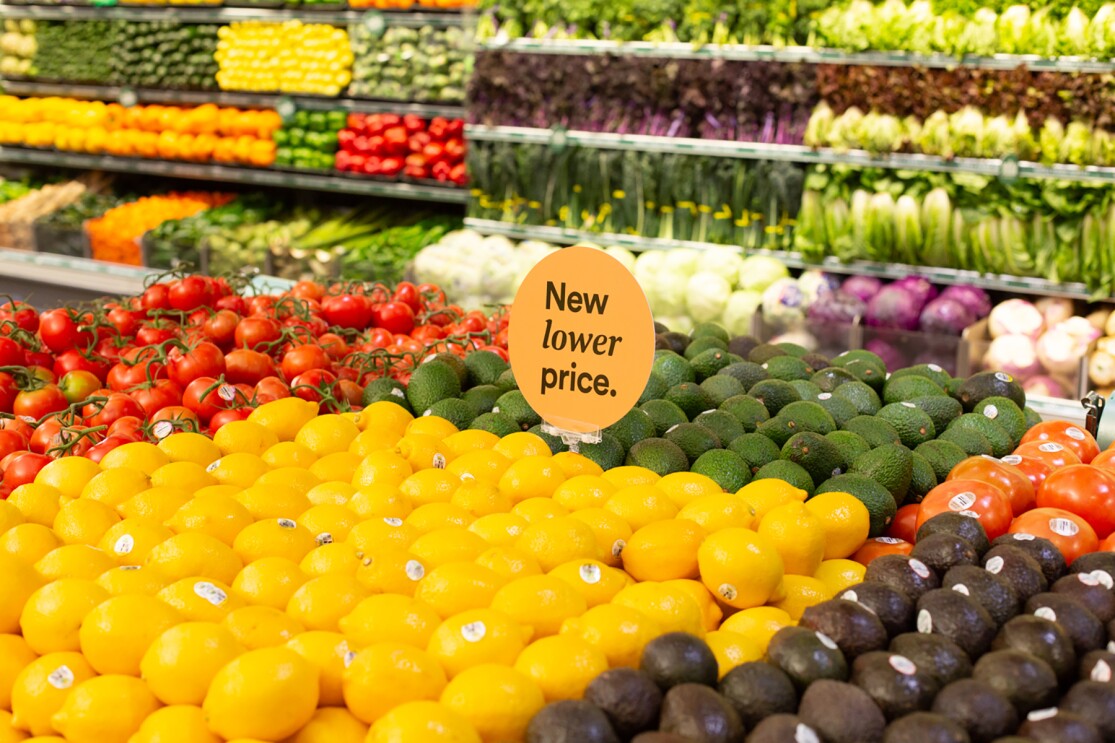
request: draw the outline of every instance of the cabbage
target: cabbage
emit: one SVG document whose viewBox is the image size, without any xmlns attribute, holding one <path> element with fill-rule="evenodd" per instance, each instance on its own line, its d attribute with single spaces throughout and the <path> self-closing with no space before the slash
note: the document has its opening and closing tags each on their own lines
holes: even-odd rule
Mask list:
<svg viewBox="0 0 1115 743">
<path fill-rule="evenodd" d="M 708 322 L 720 319 L 727 305 L 728 300 L 732 292 L 731 284 L 722 276 L 713 272 L 701 271 L 689 278 L 686 287 L 686 302 L 689 313 L 695 322 Z"/>
<path fill-rule="evenodd" d="M 1045 326 L 1041 312 L 1030 302 L 1019 299 L 1009 299 L 1001 303 L 991 310 L 988 324 L 989 334 L 993 339 L 1003 335 L 1016 334 L 1037 338 Z"/>
<path fill-rule="evenodd" d="M 697 250 L 676 248 L 665 251 L 665 257 L 662 266 L 662 270 L 676 275 L 683 279 L 687 278 L 697 272 L 697 264 L 701 254 Z"/>
<path fill-rule="evenodd" d="M 1037 375 L 1023 381 L 1023 388 L 1027 398 L 1034 396 L 1041 396 L 1055 398 L 1066 398 L 1069 396 L 1067 392 L 1066 387 L 1062 382 L 1053 377 L 1046 375 Z"/>
<path fill-rule="evenodd" d="M 927 303 L 921 313 L 919 319 L 921 331 L 959 336 L 963 330 L 976 321 L 976 316 L 967 306 L 956 300 L 945 297 L 938 297 Z"/>
<path fill-rule="evenodd" d="M 789 276 L 789 272 L 786 266 L 776 258 L 760 255 L 755 255 L 744 259 L 740 265 L 737 284 L 738 288 L 744 290 L 761 292 L 777 281 Z"/>
<path fill-rule="evenodd" d="M 633 272 L 638 282 L 645 288 L 652 285 L 656 282 L 657 276 L 661 273 L 665 257 L 665 251 L 645 251 L 637 257 L 634 265 Z"/>
<path fill-rule="evenodd" d="M 1089 340 L 1084 340 L 1079 336 L 1072 334 L 1063 323 L 1042 334 L 1037 343 L 1037 352 L 1038 358 L 1046 370 L 1052 373 L 1070 374 L 1078 368 L 1081 360 L 1086 353 Z"/>
<path fill-rule="evenodd" d="M 838 289 L 840 282 L 836 277 L 818 270 L 810 270 L 804 272 L 797 280 L 803 296 L 803 306 L 807 307 L 816 301 L 830 295 Z"/>
<path fill-rule="evenodd" d="M 919 302 L 919 310 L 929 301 L 935 298 L 938 294 L 936 287 L 924 277 L 916 276 L 907 276 L 894 282 L 891 286 L 895 288 L 900 288 L 909 293 Z"/>
<path fill-rule="evenodd" d="M 635 255 L 630 251 L 625 248 L 617 246 L 605 248 L 604 252 L 611 256 L 620 262 L 624 267 L 633 272 L 636 259 Z"/>
<path fill-rule="evenodd" d="M 727 331 L 732 335 L 749 335 L 752 331 L 752 321 L 762 302 L 762 294 L 758 292 L 746 291 L 735 291 L 729 298 L 722 316 L 722 323 Z"/>
<path fill-rule="evenodd" d="M 879 279 L 869 276 L 852 276 L 844 281 L 840 290 L 857 297 L 865 302 L 869 300 L 882 289 L 883 285 Z"/>
<path fill-rule="evenodd" d="M 966 285 L 956 285 L 945 288 L 939 297 L 952 299 L 961 303 L 978 319 L 985 317 L 991 312 L 991 300 L 985 291 L 977 287 Z"/>
<path fill-rule="evenodd" d="M 804 318 L 803 295 L 795 279 L 789 278 L 784 278 L 776 281 L 764 290 L 762 296 L 762 307 L 764 319 L 773 324 L 783 328 L 787 328 L 799 324 Z"/>
<path fill-rule="evenodd" d="M 808 306 L 807 316 L 809 320 L 824 323 L 849 324 L 855 321 L 856 317 L 863 315 L 866 310 L 866 302 L 859 297 L 844 290 L 840 290 L 831 294 L 826 295 Z"/>
<path fill-rule="evenodd" d="M 879 356 L 883 361 L 885 366 L 890 369 L 896 369 L 907 366 L 905 357 L 902 352 L 886 341 L 879 338 L 874 338 L 865 344 L 865 349 Z"/>
<path fill-rule="evenodd" d="M 983 369 L 1002 371 L 1019 378 L 1023 379 L 1037 373 L 1041 370 L 1041 365 L 1038 359 L 1036 346 L 1033 339 L 1026 335 L 1009 334 L 996 337 L 989 346 L 983 358 Z"/>
<path fill-rule="evenodd" d="M 726 247 L 715 247 L 704 251 L 700 256 L 697 262 L 697 271 L 715 273 L 724 277 L 734 286 L 738 279 L 743 259 L 738 249 Z"/>
<path fill-rule="evenodd" d="M 656 301 L 652 308 L 654 315 L 686 315 L 688 284 L 688 276 L 663 271 L 654 280 L 654 293 Z"/>
<path fill-rule="evenodd" d="M 906 288 L 901 287 L 895 284 L 885 287 L 868 302 L 865 319 L 867 326 L 891 328 L 906 330 L 914 330 L 918 328 L 920 310 L 924 304 Z"/>
</svg>

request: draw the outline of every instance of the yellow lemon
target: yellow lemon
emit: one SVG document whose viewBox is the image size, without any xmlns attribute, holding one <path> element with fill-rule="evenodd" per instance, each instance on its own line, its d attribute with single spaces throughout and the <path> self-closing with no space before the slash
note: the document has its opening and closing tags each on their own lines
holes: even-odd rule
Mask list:
<svg viewBox="0 0 1115 743">
<path fill-rule="evenodd" d="M 231 591 L 248 604 L 266 606 L 284 610 L 293 594 L 309 578 L 300 569 L 298 564 L 287 558 L 275 556 L 260 558 L 244 566 L 237 575 L 231 585 Z"/>
<path fill-rule="evenodd" d="M 25 732 L 16 728 L 13 722 L 14 718 L 11 712 L 0 709 L 0 743 L 20 743 L 29 739 L 29 735 Z M 56 736 L 51 736 L 45 739 L 41 737 L 36 739 L 36 743 L 65 743 L 64 739 Z"/>
<path fill-rule="evenodd" d="M 700 525 L 690 521 L 677 519 L 655 522 L 641 528 L 630 537 L 621 553 L 624 570 L 638 581 L 663 581 L 677 579 L 696 578 L 699 574 L 697 562 L 697 552 L 707 533 Z"/>
<path fill-rule="evenodd" d="M 73 499 L 78 498 L 89 481 L 101 472 L 101 467 L 96 463 L 83 457 L 76 456 L 60 457 L 50 462 L 37 473 L 34 479 L 35 484 L 51 486 L 57 489 L 64 497 Z"/>
<path fill-rule="evenodd" d="M 499 546 L 510 545 L 516 541 L 528 524 L 522 517 L 508 513 L 492 513 L 478 518 L 468 526 L 468 530 L 478 535 L 491 546 Z"/>
<path fill-rule="evenodd" d="M 345 705 L 359 719 L 366 723 L 373 723 L 401 704 L 412 701 L 438 699 L 447 682 L 446 673 L 432 655 L 424 650 L 399 643 L 384 642 L 372 645 L 358 652 L 344 671 L 342 688 Z"/>
<path fill-rule="evenodd" d="M 438 529 L 452 527 L 467 527 L 475 518 L 464 509 L 447 502 L 436 502 L 418 506 L 403 520 L 423 534 Z"/>
<path fill-rule="evenodd" d="M 340 630 L 360 646 L 383 642 L 395 642 L 422 648 L 426 647 L 430 637 L 442 619 L 432 607 L 411 597 L 389 594 L 381 594 L 364 598 L 354 610 L 340 620 Z"/>
<path fill-rule="evenodd" d="M 240 645 L 249 650 L 282 645 L 305 631 L 303 625 L 282 611 L 271 607 L 261 606 L 245 606 L 234 610 L 225 617 L 222 624 L 229 629 Z"/>
<path fill-rule="evenodd" d="M 193 462 L 185 461 L 183 462 L 171 462 L 159 468 L 151 475 L 150 480 L 152 486 L 157 487 L 172 486 L 193 493 L 205 487 L 217 485 L 216 479 L 206 471 L 204 466 Z"/>
<path fill-rule="evenodd" d="M 220 621 L 231 611 L 243 605 L 243 601 L 232 593 L 228 586 L 216 581 L 198 578 L 186 578 L 170 584 L 156 595 L 161 601 L 178 610 L 187 621 Z"/>
<path fill-rule="evenodd" d="M 517 460 L 529 456 L 539 456 L 547 458 L 553 456 L 550 447 L 541 437 L 529 432 L 515 432 L 502 437 L 498 443 L 493 446 L 493 450 L 512 460 Z"/>
<path fill-rule="evenodd" d="M 134 677 L 121 675 L 104 675 L 78 683 L 52 718 L 52 724 L 67 740 L 76 743 L 125 743 L 138 730 L 144 719 L 159 708 L 158 701 L 142 681 Z"/>
<path fill-rule="evenodd" d="M 866 506 L 859 500 L 848 493 L 830 492 L 817 495 L 807 501 L 805 505 L 812 515 L 821 522 L 825 537 L 824 559 L 828 560 L 849 557 L 857 551 L 867 539 L 870 528 L 870 515 Z"/>
<path fill-rule="evenodd" d="M 255 522 L 242 530 L 234 540 L 233 549 L 245 565 L 265 557 L 283 557 L 297 563 L 311 550 L 318 545 L 310 531 L 293 520 L 282 518 Z"/>
<path fill-rule="evenodd" d="M 323 505 L 347 505 L 357 490 L 348 482 L 349 478 L 342 482 L 323 482 L 306 493 L 306 497 L 314 506 Z"/>
<path fill-rule="evenodd" d="M 729 631 L 712 631 L 705 636 L 705 641 L 717 659 L 719 674 L 721 678 L 729 671 L 744 663 L 762 660 L 765 650 L 758 642 L 744 635 Z"/>
<path fill-rule="evenodd" d="M 270 431 L 279 441 L 286 442 L 294 441 L 301 428 L 318 415 L 319 407 L 317 403 L 292 396 L 263 404 L 251 412 L 247 420 L 252 423 L 260 425 Z"/>
<path fill-rule="evenodd" d="M 299 568 L 309 577 L 316 577 L 331 574 L 342 574 L 354 577 L 361 561 L 357 556 L 357 551 L 348 542 L 324 542 L 308 553 L 299 564 Z"/>
<path fill-rule="evenodd" d="M 385 518 L 405 519 L 412 509 L 408 501 L 401 493 L 396 485 L 385 483 L 381 483 L 358 488 L 351 496 L 345 505 L 362 519 Z"/>
<path fill-rule="evenodd" d="M 0 536 L 0 554 L 16 557 L 29 565 L 33 564 L 54 549 L 62 545 L 61 539 L 49 528 L 38 523 L 23 523 L 13 527 Z"/>
<path fill-rule="evenodd" d="M 511 509 L 512 505 L 510 497 L 503 493 L 493 484 L 472 478 L 464 480 L 453 492 L 449 503 L 462 509 L 475 518 L 505 513 Z"/>
<path fill-rule="evenodd" d="M 87 482 L 81 493 L 81 498 L 100 502 L 112 508 L 117 508 L 133 496 L 149 488 L 150 481 L 147 475 L 141 471 L 125 468 L 118 468 L 102 471 Z"/>
<path fill-rule="evenodd" d="M 662 478 L 658 474 L 644 467 L 632 466 L 619 466 L 606 471 L 601 475 L 618 489 L 642 485 L 652 485 Z"/>
<path fill-rule="evenodd" d="M 172 531 L 160 523 L 148 518 L 126 518 L 108 529 L 102 537 L 98 545 L 101 550 L 114 559 L 118 565 L 142 565 L 151 549 L 175 535 Z"/>
<path fill-rule="evenodd" d="M 704 617 L 701 606 L 688 590 L 661 583 L 635 583 L 625 587 L 614 596 L 611 603 L 636 609 L 648 616 L 666 632 L 675 631 L 688 632 L 697 636 L 704 636 Z"/>
<path fill-rule="evenodd" d="M 491 609 L 477 609 L 460 613 L 443 621 L 432 635 L 428 647 L 429 652 L 441 665 L 450 679 L 469 667 L 485 663 L 497 663 L 510 666 L 520 654 L 530 630 L 519 625 L 502 613 Z"/>
<path fill-rule="evenodd" d="M 587 603 L 583 595 L 567 582 L 557 577 L 545 575 L 533 575 L 515 579 L 498 590 L 490 601 L 491 608 L 502 612 L 521 625 L 531 627 L 534 639 L 557 634 L 566 619 L 583 614 L 587 609 Z"/>
<path fill-rule="evenodd" d="M 196 496 L 178 509 L 164 524 L 178 534 L 194 532 L 212 537 L 231 547 L 238 533 L 253 523 L 253 518 L 248 509 L 234 498 L 226 495 L 217 494 L 203 497 Z"/>
<path fill-rule="evenodd" d="M 748 638 L 754 642 L 765 652 L 771 638 L 783 627 L 792 626 L 795 621 L 783 610 L 775 607 L 761 606 L 742 610 L 727 618 L 721 625 L 720 630 L 735 633 Z"/>
<path fill-rule="evenodd" d="M 317 668 L 319 675 L 319 704 L 323 706 L 344 706 L 344 701 L 342 691 L 344 668 L 355 656 L 345 636 L 339 633 L 322 631 L 307 631 L 287 640 L 286 646 L 299 654 Z"/>
<path fill-rule="evenodd" d="M 319 543 L 325 543 L 330 540 L 337 542 L 342 542 L 346 540 L 351 529 L 359 521 L 355 513 L 341 505 L 320 505 L 311 507 L 299 516 L 299 523 L 310 531 Z"/>
<path fill-rule="evenodd" d="M 760 480 L 756 480 L 738 490 L 736 494 L 744 499 L 754 509 L 756 521 L 761 521 L 768 511 L 778 506 L 791 502 L 804 502 L 807 495 L 806 491 L 800 489 L 782 480 L 769 478 Z"/>
<path fill-rule="evenodd" d="M 296 734 L 287 739 L 288 743 L 365 743 L 369 728 L 344 707 L 321 707 L 314 714 L 310 721 Z"/>
<path fill-rule="evenodd" d="M 346 451 L 329 454 L 321 457 L 309 467 L 309 473 L 322 482 L 350 483 L 356 468 L 365 456 Z"/>
<path fill-rule="evenodd" d="M 460 478 L 444 470 L 435 467 L 417 471 L 405 479 L 399 486 L 400 491 L 414 509 L 427 504 L 442 503 L 448 503 L 461 483 Z"/>
<path fill-rule="evenodd" d="M 376 451 L 388 450 L 393 451 L 401 438 L 400 434 L 387 430 L 371 428 L 362 431 L 350 445 L 348 452 L 362 458 Z"/>
<path fill-rule="evenodd" d="M 282 485 L 263 485 L 255 484 L 238 492 L 234 497 L 251 515 L 254 520 L 287 518 L 285 519 L 296 519 L 312 506 L 309 499 L 293 487 Z"/>
<path fill-rule="evenodd" d="M 813 576 L 825 584 L 834 596 L 845 589 L 863 582 L 866 570 L 866 566 L 852 560 L 844 559 L 827 559 L 822 562 Z"/>
<path fill-rule="evenodd" d="M 471 429 L 452 434 L 443 439 L 443 443 L 450 452 L 456 457 L 471 451 L 487 449 L 492 449 L 500 440 L 497 435 L 488 431 L 476 429 Z"/>
<path fill-rule="evenodd" d="M 417 529 L 405 523 L 402 519 L 393 517 L 373 518 L 360 522 L 350 530 L 347 542 L 351 544 L 359 551 L 367 552 L 382 546 L 390 546 L 405 549 L 409 548 L 418 538 L 420 534 Z"/>
<path fill-rule="evenodd" d="M 709 536 L 702 544 L 698 552 L 698 566 L 702 582 L 720 601 L 734 608 L 743 609 L 764 604 L 773 596 L 781 583 L 784 572 L 781 556 L 768 538 L 748 529 L 731 528 L 721 530 Z"/>
<path fill-rule="evenodd" d="M 132 497 L 118 508 L 119 513 L 126 518 L 146 518 L 161 523 L 170 519 L 177 510 L 191 499 L 190 493 L 177 487 L 160 486 L 150 488 Z"/>
<path fill-rule="evenodd" d="M 407 460 L 394 451 L 374 451 L 361 461 L 354 472 L 351 483 L 354 487 L 361 488 L 372 485 L 383 484 L 397 487 L 414 472 L 413 468 Z"/>
<path fill-rule="evenodd" d="M 167 705 L 180 704 L 200 705 L 213 678 L 220 669 L 244 651 L 229 629 L 219 623 L 209 622 L 186 622 L 167 629 L 150 644 L 141 661 L 141 676 L 158 699 Z"/>
<path fill-rule="evenodd" d="M 8 530 L 26 522 L 22 514 L 15 505 L 4 500 L 0 502 L 0 535 L 5 534 Z"/>
<path fill-rule="evenodd" d="M 399 705 L 374 723 L 369 731 L 366 743 L 481 743 L 480 736 L 468 721 L 459 714 L 436 702 L 422 700 Z"/>
<path fill-rule="evenodd" d="M 311 467 L 317 459 L 316 455 L 305 447 L 292 441 L 280 441 L 262 454 L 261 458 L 264 464 L 274 468 L 297 467 Z"/>
<path fill-rule="evenodd" d="M 26 522 L 51 527 L 60 509 L 61 502 L 64 497 L 60 491 L 52 486 L 38 483 L 28 483 L 16 487 L 8 497 L 7 501 L 16 507 L 21 513 Z"/>
<path fill-rule="evenodd" d="M 583 475 L 598 476 L 603 473 L 603 469 L 591 459 L 579 453 L 568 451 L 553 454 L 554 463 L 561 467 L 566 476 L 570 478 Z"/>
<path fill-rule="evenodd" d="M 568 510 L 550 498 L 536 497 L 521 501 L 513 506 L 511 513 L 521 517 L 530 524 L 569 515 Z"/>
<path fill-rule="evenodd" d="M 101 550 L 86 544 L 75 544 L 61 546 L 44 555 L 34 566 L 44 579 L 50 581 L 65 578 L 79 578 L 93 580 L 115 565 L 112 559 Z"/>
<path fill-rule="evenodd" d="M 172 462 L 188 461 L 205 467 L 220 457 L 220 449 L 211 438 L 198 433 L 188 432 L 177 432 L 169 435 L 160 440 L 157 446 L 168 458 Z"/>
<path fill-rule="evenodd" d="M 311 663 L 294 651 L 285 647 L 255 649 L 239 656 L 220 669 L 214 677 L 202 706 L 212 731 L 224 738 L 254 737 L 272 740 L 279 740 L 294 734 L 311 720 L 319 700 L 318 672 Z"/>
<path fill-rule="evenodd" d="M 826 541 L 823 523 L 803 504 L 794 502 L 772 508 L 760 521 L 757 533 L 770 541 L 781 556 L 785 574 L 812 576 L 824 558 Z"/>
<path fill-rule="evenodd" d="M 175 705 L 156 710 L 144 720 L 136 734 L 130 739 L 128 743 L 221 743 L 220 739 L 209 730 L 202 710 L 199 706 L 185 705 Z"/>
<path fill-rule="evenodd" d="M 417 538 L 409 547 L 409 551 L 429 568 L 433 568 L 453 562 L 471 562 L 488 549 L 488 544 L 479 536 L 460 526 L 452 526 L 433 530 Z"/>
<path fill-rule="evenodd" d="M 155 571 L 137 566 L 117 566 L 101 574 L 95 582 L 113 596 L 117 596 L 129 594 L 139 594 L 153 596 L 169 584 L 170 580 Z"/>
<path fill-rule="evenodd" d="M 281 467 L 267 471 L 259 476 L 253 486 L 268 488 L 286 488 L 303 497 L 314 487 L 322 483 L 322 479 L 303 468 L 295 467 Z"/>
<path fill-rule="evenodd" d="M 21 636 L 14 634 L 0 634 L 0 710 L 11 710 L 12 689 L 18 676 L 22 670 L 38 657 Z"/>
<path fill-rule="evenodd" d="M 512 463 L 510 459 L 496 452 L 489 450 L 472 450 L 461 455 L 448 463 L 445 471 L 464 480 L 471 478 L 495 485 L 499 485 L 503 476 L 508 470 Z"/>
<path fill-rule="evenodd" d="M 661 584 L 666 587 L 682 589 L 696 600 L 702 611 L 705 629 L 710 631 L 718 628 L 723 617 L 723 612 L 712 595 L 704 585 L 698 580 L 679 579 L 666 581 Z"/>
<path fill-rule="evenodd" d="M 329 574 L 311 579 L 301 586 L 292 596 L 286 608 L 287 614 L 301 622 L 308 630 L 336 631 L 340 619 L 354 609 L 367 592 L 355 576 L 339 574 Z"/>
<path fill-rule="evenodd" d="M 414 420 L 414 416 L 402 406 L 392 402 L 380 400 L 372 403 L 361 411 L 359 425 L 362 430 L 379 429 L 394 431 L 401 435 L 407 430 L 407 426 Z"/>
<path fill-rule="evenodd" d="M 562 564 L 571 560 L 585 558 L 594 559 L 600 556 L 601 550 L 593 530 L 582 521 L 566 516 L 560 518 L 550 519 L 529 525 L 515 544 L 520 549 L 534 557 L 539 563 L 543 571 L 547 572 Z"/>
<path fill-rule="evenodd" d="M 602 561 L 613 567 L 619 567 L 622 563 L 621 554 L 632 534 L 632 529 L 625 520 L 611 511 L 601 508 L 588 508 L 571 513 L 570 517 L 584 522 L 593 530 L 597 543 L 600 548 Z"/>
<path fill-rule="evenodd" d="M 590 609 L 578 618 L 572 618 L 563 623 L 561 634 L 577 636 L 603 653 L 611 667 L 638 667 L 645 645 L 652 639 L 662 634 L 662 628 L 644 613 L 631 607 L 613 604 L 603 604 Z"/>
<path fill-rule="evenodd" d="M 275 433 L 258 423 L 247 420 L 238 420 L 229 422 L 221 426 L 213 436 L 213 441 L 224 455 L 236 452 L 241 452 L 261 456 L 272 446 L 279 442 Z"/>
<path fill-rule="evenodd" d="M 440 697 L 440 705 L 458 714 L 470 723 L 485 743 L 523 740 L 529 720 L 545 705 L 545 698 L 538 684 L 524 674 L 514 669 L 494 664 L 483 664 L 464 671 L 447 684 Z"/>
<path fill-rule="evenodd" d="M 450 562 L 435 567 L 426 573 L 416 588 L 414 598 L 433 608 L 441 618 L 445 618 L 465 611 L 489 606 L 503 582 L 502 578 L 492 570 L 472 562 Z"/>
<path fill-rule="evenodd" d="M 515 460 L 500 477 L 498 485 L 501 491 L 510 497 L 514 504 L 532 498 L 550 498 L 566 478 L 564 471 L 552 461 L 552 457 L 533 455 Z"/>
<path fill-rule="evenodd" d="M 632 530 L 636 531 L 651 523 L 674 518 L 678 509 L 663 491 L 652 485 L 642 484 L 619 489 L 602 507 L 625 520 Z"/>
<path fill-rule="evenodd" d="M 723 490 L 717 482 L 708 476 L 692 472 L 674 472 L 666 475 L 654 483 L 679 509 L 684 507 L 695 499 L 705 496 L 722 494 Z"/>
<path fill-rule="evenodd" d="M 575 511 L 603 506 L 618 489 L 611 483 L 599 475 L 577 475 L 566 480 L 553 492 L 553 501 L 571 511 Z"/>
<path fill-rule="evenodd" d="M 79 638 L 81 651 L 98 673 L 140 676 L 140 663 L 150 644 L 167 629 L 181 622 L 182 618 L 176 610 L 152 596 L 130 594 L 109 598 L 90 611 L 81 623 Z"/>
<path fill-rule="evenodd" d="M 356 573 L 357 580 L 371 593 L 379 592 L 413 596 L 419 581 L 426 575 L 427 567 L 423 562 L 401 548 L 389 546 L 359 551 L 357 557 L 361 561 Z"/>
<path fill-rule="evenodd" d="M 507 581 L 527 575 L 537 575 L 543 573 L 536 559 L 528 554 L 512 546 L 504 545 L 490 548 L 477 557 L 475 561 L 478 565 L 488 568 Z"/>
<path fill-rule="evenodd" d="M 223 583 L 231 583 L 244 565 L 231 547 L 214 537 L 198 532 L 185 532 L 166 540 L 149 551 L 144 563 L 174 581 L 193 576 L 214 579 Z"/>
<path fill-rule="evenodd" d="M 417 435 L 429 436 L 439 441 L 457 433 L 458 429 L 450 421 L 437 416 L 429 415 L 416 417 L 408 423 L 404 432 L 404 436 Z"/>
<path fill-rule="evenodd" d="M 415 471 L 430 468 L 442 468 L 451 460 L 451 456 L 447 449 L 440 443 L 440 438 L 429 434 L 409 433 L 396 444 L 395 452 L 407 461 Z"/>
<path fill-rule="evenodd" d="M 50 653 L 74 651 L 81 649 L 78 634 L 84 616 L 108 597 L 107 591 L 89 580 L 73 579 L 62 579 L 44 585 L 28 597 L 20 617 L 20 628 L 23 636 L 32 650 L 41 655 Z"/>
<path fill-rule="evenodd" d="M 154 444 L 143 442 L 129 442 L 109 451 L 101 460 L 100 465 L 101 469 L 111 469 L 122 467 L 138 470 L 149 476 L 159 468 L 170 461 L 169 455 Z"/>
<path fill-rule="evenodd" d="M 598 675 L 609 668 L 608 660 L 604 653 L 586 641 L 571 634 L 540 638 L 524 649 L 515 662 L 514 668 L 533 680 L 539 686 L 547 702 L 581 698 L 587 685 Z"/>
<path fill-rule="evenodd" d="M 62 652 L 44 655 L 30 662 L 17 676 L 12 689 L 12 702 L 13 724 L 17 729 L 28 731 L 35 736 L 49 736 L 55 732 L 51 718 L 61 707 L 76 685 L 95 677 L 96 673 L 79 652 Z"/>
<path fill-rule="evenodd" d="M 587 607 L 593 607 L 610 601 L 620 591 L 632 581 L 623 571 L 610 567 L 599 561 L 588 559 L 577 559 L 562 564 L 550 571 L 549 575 L 565 581 L 585 599 Z"/>
<path fill-rule="evenodd" d="M 729 528 L 739 528 L 752 529 L 755 523 L 755 513 L 753 507 L 741 497 L 733 494 L 721 493 L 710 495 L 698 496 L 680 509 L 676 518 L 697 523 L 710 533 Z"/>
<path fill-rule="evenodd" d="M 807 608 L 833 598 L 833 594 L 825 583 L 813 577 L 798 575 L 785 575 L 783 586 L 786 596 L 772 605 L 783 610 L 794 620 L 798 620 Z"/>
<path fill-rule="evenodd" d="M 270 466 L 259 456 L 244 452 L 238 452 L 223 456 L 209 465 L 206 470 L 221 484 L 233 485 L 241 489 L 246 488 L 255 483 L 258 478 L 269 470 Z"/>
</svg>

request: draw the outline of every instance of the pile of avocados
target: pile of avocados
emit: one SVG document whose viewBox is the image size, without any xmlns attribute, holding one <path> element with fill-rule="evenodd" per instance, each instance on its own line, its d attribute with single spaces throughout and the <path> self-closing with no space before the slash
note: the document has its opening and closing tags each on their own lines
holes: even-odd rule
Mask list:
<svg viewBox="0 0 1115 743">
<path fill-rule="evenodd" d="M 884 555 L 870 562 L 864 581 L 805 611 L 797 625 L 784 627 L 772 637 L 764 660 L 744 663 L 719 678 L 717 660 L 702 639 L 686 633 L 667 633 L 646 644 L 639 669 L 619 668 L 604 672 L 588 686 L 583 700 L 555 702 L 541 709 L 529 724 L 526 743 L 1038 743 L 1106 743 L 1115 739 L 1115 553 L 1099 552 L 1082 556 L 1069 565 L 1051 541 L 1024 534 L 1007 534 L 990 543 L 979 521 L 953 512 L 935 516 L 920 527 L 913 553 Z"/>
</svg>

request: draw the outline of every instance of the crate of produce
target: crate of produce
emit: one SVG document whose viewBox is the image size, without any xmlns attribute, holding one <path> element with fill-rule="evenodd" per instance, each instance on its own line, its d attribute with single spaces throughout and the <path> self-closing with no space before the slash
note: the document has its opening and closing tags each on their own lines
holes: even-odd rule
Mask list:
<svg viewBox="0 0 1115 743">
<path fill-rule="evenodd" d="M 0 245 L 9 248 L 32 251 L 36 249 L 36 242 L 34 225 L 38 219 L 76 202 L 89 190 L 97 190 L 104 184 L 103 177 L 93 176 L 78 180 L 69 181 L 58 184 L 49 184 L 28 193 L 23 196 L 0 205 Z"/>
<path fill-rule="evenodd" d="M 35 251 L 45 253 L 51 253 L 75 257 L 90 257 L 91 251 L 88 236 L 84 228 L 85 221 L 101 216 L 107 211 L 127 201 L 129 197 L 119 196 L 109 192 L 100 192 L 88 191 L 74 202 L 36 220 L 34 225 L 35 241 Z"/>
</svg>

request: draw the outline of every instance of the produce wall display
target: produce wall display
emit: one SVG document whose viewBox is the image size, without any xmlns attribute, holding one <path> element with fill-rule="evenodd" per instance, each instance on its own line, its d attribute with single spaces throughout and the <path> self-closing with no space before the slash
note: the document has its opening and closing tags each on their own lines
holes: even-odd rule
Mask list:
<svg viewBox="0 0 1115 743">
<path fill-rule="evenodd" d="M 260 92 L 306 93 L 327 96 L 338 96 L 350 82 L 353 56 L 346 30 L 326 24 L 304 23 L 296 20 L 283 22 L 249 21 L 233 23 L 218 30 L 219 40 L 215 57 L 219 66 L 215 77 L 221 90 Z"/>
</svg>

